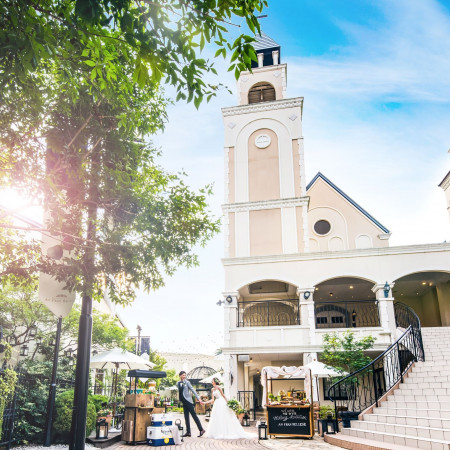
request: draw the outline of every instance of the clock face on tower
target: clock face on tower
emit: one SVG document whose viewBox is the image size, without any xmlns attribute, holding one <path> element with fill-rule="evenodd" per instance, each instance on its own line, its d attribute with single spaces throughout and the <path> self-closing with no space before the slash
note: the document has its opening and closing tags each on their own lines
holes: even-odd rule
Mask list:
<svg viewBox="0 0 450 450">
<path fill-rule="evenodd" d="M 269 135 L 265 134 L 260 134 L 262 135 L 258 135 L 255 139 L 255 144 L 257 148 L 263 149 L 269 146 L 271 142 L 271 139 Z"/>
</svg>

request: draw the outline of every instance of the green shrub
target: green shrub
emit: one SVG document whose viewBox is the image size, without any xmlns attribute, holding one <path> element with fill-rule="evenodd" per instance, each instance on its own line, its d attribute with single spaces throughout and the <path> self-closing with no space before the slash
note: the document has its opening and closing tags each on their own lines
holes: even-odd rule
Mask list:
<svg viewBox="0 0 450 450">
<path fill-rule="evenodd" d="M 68 438 L 71 428 L 72 412 L 74 396 L 74 390 L 68 390 L 57 396 L 55 406 L 56 404 L 56 418 L 54 422 L 54 428 L 55 430 L 63 440 Z M 86 429 L 86 436 L 89 436 L 91 432 L 95 429 L 96 421 L 96 411 L 94 403 L 88 398 Z"/>
<path fill-rule="evenodd" d="M 108 397 L 104 395 L 101 395 L 97 394 L 95 395 L 90 395 L 89 398 L 94 404 L 97 413 L 100 409 L 102 409 L 103 408 L 102 403 L 108 403 Z"/>
<path fill-rule="evenodd" d="M 328 405 L 321 405 L 319 409 L 319 418 L 321 419 L 327 419 L 330 414 L 332 418 L 335 418 L 335 410 L 334 406 Z"/>
</svg>

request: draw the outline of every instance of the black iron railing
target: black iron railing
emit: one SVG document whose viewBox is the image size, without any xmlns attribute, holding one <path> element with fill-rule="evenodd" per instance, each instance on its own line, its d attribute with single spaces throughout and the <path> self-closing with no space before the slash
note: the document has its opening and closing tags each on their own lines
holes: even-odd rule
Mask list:
<svg viewBox="0 0 450 450">
<path fill-rule="evenodd" d="M 253 416 L 253 420 L 256 420 L 256 400 L 255 391 L 238 391 L 238 400 L 243 408 Z"/>
<path fill-rule="evenodd" d="M 237 315 L 237 327 L 260 326 L 275 326 L 296 325 L 300 325 L 300 318 L 299 299 L 287 299 L 285 300 L 276 300 L 252 301 L 238 302 Z"/>
<path fill-rule="evenodd" d="M 316 328 L 330 328 L 375 327 L 380 326 L 379 314 L 378 309 L 378 304 L 376 300 L 353 300 L 349 301 L 321 301 L 315 303 L 315 312 Z"/>
<path fill-rule="evenodd" d="M 373 405 L 378 406 L 379 399 L 399 382 L 403 382 L 403 378 L 413 362 L 425 360 L 419 319 L 412 309 L 401 303 L 395 303 L 394 307 L 397 327 L 407 328 L 403 335 L 385 351 L 370 363 L 360 370 L 346 376 L 331 386 L 328 391 L 328 397 L 335 403 L 336 417 L 340 416 L 344 418 L 355 419 L 363 411 Z"/>
</svg>

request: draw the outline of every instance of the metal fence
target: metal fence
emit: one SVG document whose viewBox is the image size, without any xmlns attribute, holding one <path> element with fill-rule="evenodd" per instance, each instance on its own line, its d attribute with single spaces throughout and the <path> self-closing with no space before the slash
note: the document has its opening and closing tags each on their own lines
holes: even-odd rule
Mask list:
<svg viewBox="0 0 450 450">
<path fill-rule="evenodd" d="M 349 301 L 315 302 L 315 308 L 316 328 L 347 328 L 370 327 L 376 327 L 380 326 L 378 303 L 376 300 L 353 300 Z"/>
<path fill-rule="evenodd" d="M 270 300 L 238 302 L 237 315 L 237 327 L 262 326 L 279 326 L 300 325 L 300 319 L 299 299 L 287 299 L 285 300 Z"/>
<path fill-rule="evenodd" d="M 3 419 L 2 430 L 0 434 L 0 447 L 4 447 L 8 450 L 10 449 L 10 446 L 13 441 L 13 437 L 14 425 L 16 409 L 16 393 L 12 399 L 5 407 L 3 414 Z"/>
<path fill-rule="evenodd" d="M 253 416 L 253 420 L 256 420 L 256 402 L 255 391 L 238 391 L 238 400 L 242 407 Z"/>
</svg>

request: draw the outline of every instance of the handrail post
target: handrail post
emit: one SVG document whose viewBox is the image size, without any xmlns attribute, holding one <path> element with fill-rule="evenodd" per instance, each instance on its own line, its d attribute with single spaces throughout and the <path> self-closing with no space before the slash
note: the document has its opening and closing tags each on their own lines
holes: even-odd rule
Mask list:
<svg viewBox="0 0 450 450">
<path fill-rule="evenodd" d="M 373 380 L 374 390 L 375 404 L 377 408 L 378 406 L 378 396 L 377 391 L 378 393 L 377 384 L 375 369 L 373 362 L 372 364 L 372 370 Z"/>
<path fill-rule="evenodd" d="M 401 358 L 400 353 L 398 340 L 396 344 L 397 350 L 398 360 L 399 364 L 400 376 L 401 383 L 403 383 L 403 374 L 402 369 Z"/>
</svg>

